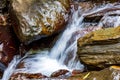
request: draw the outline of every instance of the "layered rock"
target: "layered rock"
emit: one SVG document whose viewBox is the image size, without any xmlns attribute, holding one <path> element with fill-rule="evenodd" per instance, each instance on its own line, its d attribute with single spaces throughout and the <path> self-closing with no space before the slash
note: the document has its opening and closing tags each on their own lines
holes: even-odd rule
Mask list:
<svg viewBox="0 0 120 80">
<path fill-rule="evenodd" d="M 120 67 L 118 66 L 112 66 L 109 68 L 107 68 L 103 70 L 99 71 L 94 71 L 82 73 L 78 75 L 74 76 L 73 75 L 70 79 L 69 77 L 69 80 L 119 80 L 120 78 Z"/>
<path fill-rule="evenodd" d="M 117 28 L 110 28 L 102 29 L 89 33 L 83 37 L 78 40 L 78 51 L 77 53 L 81 62 L 85 64 L 87 66 L 88 66 L 89 69 L 94 69 L 98 68 L 99 69 L 107 67 L 111 65 L 119 65 L 120 63 L 120 27 L 115 27 Z"/>
<path fill-rule="evenodd" d="M 120 10 L 120 6 L 119 3 L 115 3 L 111 4 L 106 4 L 106 6 L 104 7 L 99 8 L 95 10 L 92 10 L 84 14 L 86 15 L 84 15 L 85 17 L 84 21 L 88 22 L 92 22 L 90 21 L 94 22 L 98 22 L 103 18 L 101 17 L 108 16 L 117 16 L 115 15 L 120 16 L 120 12 L 119 14 Z"/>
<path fill-rule="evenodd" d="M 29 43 L 35 40 L 37 40 L 43 37 L 49 36 L 56 33 L 60 31 L 64 28 L 65 28 L 65 24 L 67 21 L 69 10 L 70 5 L 69 4 L 69 0 L 48 0 L 50 1 L 46 0 L 12 0 L 11 3 L 12 8 L 11 9 L 10 11 L 11 17 L 13 20 L 14 30 L 16 33 L 18 37 L 22 42 Z"/>
<path fill-rule="evenodd" d="M 104 2 L 101 1 L 101 3 L 99 0 L 95 1 L 90 0 L 81 2 L 78 3 L 81 8 L 82 12 L 80 12 L 84 14 L 82 14 L 84 17 L 84 21 L 83 19 L 84 25 L 83 24 L 84 28 L 89 28 L 87 29 L 94 27 L 98 29 L 102 28 L 106 28 L 120 26 L 120 21 L 119 23 L 120 19 L 120 13 L 119 15 L 120 10 L 120 6 L 119 1 L 104 0 Z"/>
</svg>

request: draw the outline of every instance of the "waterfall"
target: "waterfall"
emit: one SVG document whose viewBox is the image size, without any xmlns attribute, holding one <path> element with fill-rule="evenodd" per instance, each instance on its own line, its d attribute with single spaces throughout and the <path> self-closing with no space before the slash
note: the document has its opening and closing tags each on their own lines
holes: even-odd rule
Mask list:
<svg viewBox="0 0 120 80">
<path fill-rule="evenodd" d="M 76 60 L 77 44 L 78 37 L 79 39 L 81 36 L 81 34 L 79 34 L 80 29 L 81 30 L 83 18 L 82 14 L 81 16 L 79 16 L 80 10 L 79 8 L 78 11 L 73 11 L 74 13 L 72 17 L 72 22 L 69 23 L 67 28 L 63 33 L 56 43 L 52 49 L 50 53 L 50 57 L 56 59 L 62 64 L 66 63 L 65 62 L 68 63 L 65 65 L 68 65 L 66 66 L 72 69 L 74 68 L 76 69 L 80 69 L 80 71 L 83 67 L 80 63 L 80 62 Z M 65 60 L 69 58 L 69 61 L 67 60 L 68 62 L 66 62 L 67 61 Z M 69 41 L 72 40 L 72 41 L 70 44 Z M 71 60 L 70 58 L 69 56 L 71 56 Z"/>
<path fill-rule="evenodd" d="M 75 70 L 83 70 L 84 68 L 84 67 L 79 61 L 77 58 L 76 54 L 77 50 L 77 42 L 78 38 L 82 37 L 83 36 L 90 31 L 85 31 L 85 28 L 83 28 L 84 25 L 83 20 L 85 15 L 91 14 L 104 9 L 108 7 L 110 8 L 114 6 L 110 5 L 110 4 L 103 7 L 93 10 L 91 10 L 91 13 L 85 13 L 81 15 L 81 10 L 80 6 L 76 12 L 73 8 L 71 11 L 73 14 L 69 21 L 67 26 L 66 28 L 59 38 L 56 42 L 54 46 L 51 49 L 51 50 L 46 49 L 41 51 L 38 51 L 37 54 L 31 55 L 29 54 L 33 52 L 31 51 L 29 51 L 27 57 L 26 56 L 21 59 L 18 59 L 15 55 L 15 57 L 9 65 L 5 72 L 4 73 L 2 80 L 8 80 L 12 74 L 12 73 L 16 72 L 27 73 L 42 73 L 43 75 L 50 76 L 51 74 L 52 73 L 61 69 L 65 69 L 70 71 Z M 108 25 L 109 26 L 116 26 L 120 25 L 120 23 L 118 23 L 120 19 L 120 17 L 117 16 L 113 18 L 114 17 L 105 15 L 103 18 L 103 21 L 100 21 L 100 23 L 98 23 L 96 28 L 92 29 L 91 31 L 98 29 L 100 29 L 106 22 L 110 23 L 112 22 L 108 20 L 112 20 L 116 23 Z M 18 63 L 20 62 L 23 61 L 24 63 L 24 68 L 16 69 L 15 69 Z"/>
<path fill-rule="evenodd" d="M 77 48 L 77 39 L 81 36 L 83 36 L 78 32 L 83 28 L 81 28 L 82 26 L 83 16 L 79 14 L 81 10 L 80 11 L 80 7 L 77 11 L 73 10 L 72 9 L 73 14 L 71 19 L 68 25 L 67 26 L 67 27 L 56 42 L 52 49 L 50 51 L 48 50 L 44 50 L 36 53 L 39 53 L 34 55 L 29 55 L 27 58 L 23 59 L 25 67 L 26 68 L 16 69 L 15 70 L 16 65 L 22 60 L 18 59 L 20 60 L 15 59 L 17 58 L 13 59 L 13 60 L 10 64 L 8 68 L 7 68 L 5 72 L 2 80 L 8 80 L 12 73 L 14 72 L 31 73 L 42 73 L 43 75 L 50 76 L 51 74 L 52 73 L 56 71 L 61 69 L 65 69 L 71 71 L 75 69 L 76 70 L 83 70 L 84 66 L 80 63 L 76 56 Z M 28 54 L 30 53 L 29 51 Z"/>
<path fill-rule="evenodd" d="M 58 70 L 62 69 L 66 69 L 70 71 L 74 70 L 72 69 L 83 70 L 83 65 L 78 61 L 76 57 L 77 47 L 77 39 L 82 35 L 78 34 L 75 34 L 73 37 L 73 34 L 77 32 L 81 29 L 83 17 L 79 15 L 80 8 L 78 11 L 74 11 L 72 19 L 72 22 L 69 23 L 66 29 L 57 41 L 56 43 L 50 51 L 47 50 L 39 52 L 39 54 L 37 54 L 32 57 L 28 58 L 24 60 L 25 64 L 25 68 L 15 70 L 17 71 L 15 72 L 19 72 L 36 73 L 42 73 L 44 75 L 50 76 L 51 74 L 52 73 Z M 71 58 L 67 61 L 67 58 L 70 54 Z M 70 39 L 71 40 L 73 40 L 71 44 L 69 44 Z M 68 64 L 65 64 L 65 60 L 66 62 Z"/>
</svg>

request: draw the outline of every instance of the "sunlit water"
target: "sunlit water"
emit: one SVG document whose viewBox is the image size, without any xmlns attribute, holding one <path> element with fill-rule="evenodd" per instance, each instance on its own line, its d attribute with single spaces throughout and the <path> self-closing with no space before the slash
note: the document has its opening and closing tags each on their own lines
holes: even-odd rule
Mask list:
<svg viewBox="0 0 120 80">
<path fill-rule="evenodd" d="M 3 79 L 1 80 L 8 80 L 12 73 L 14 72 L 31 73 L 42 73 L 44 75 L 49 76 L 54 72 L 61 69 L 65 69 L 71 71 L 75 69 L 83 71 L 84 67 L 79 61 L 77 58 L 76 54 L 77 50 L 77 39 L 83 36 L 87 33 L 94 30 L 100 29 L 106 21 L 110 22 L 112 22 L 108 20 L 115 20 L 116 20 L 114 24 L 112 25 L 116 26 L 120 25 L 119 21 L 120 19 L 116 17 L 113 18 L 108 16 L 103 17 L 103 20 L 98 24 L 96 25 L 100 27 L 96 27 L 89 31 L 90 30 L 85 30 L 85 28 L 83 28 L 84 24 L 83 22 L 84 16 L 88 13 L 86 13 L 82 15 L 79 13 L 81 13 L 81 9 L 80 6 L 76 12 L 74 9 L 72 10 L 73 14 L 71 19 L 65 30 L 58 39 L 53 47 L 50 51 L 48 50 L 42 50 L 44 51 L 36 52 L 39 54 L 29 55 L 27 58 L 23 59 L 18 59 L 15 57 L 12 62 L 11 62 L 9 66 L 4 73 Z M 21 60 L 25 62 L 25 68 L 17 69 L 15 69 L 17 64 L 21 61 Z M 96 11 L 91 10 L 93 11 L 92 12 L 88 14 L 90 14 L 99 10 L 101 10 L 107 7 L 108 7 L 108 5 L 106 6 L 101 8 L 96 10 Z M 30 53 L 32 52 L 28 52 L 28 54 Z"/>
</svg>

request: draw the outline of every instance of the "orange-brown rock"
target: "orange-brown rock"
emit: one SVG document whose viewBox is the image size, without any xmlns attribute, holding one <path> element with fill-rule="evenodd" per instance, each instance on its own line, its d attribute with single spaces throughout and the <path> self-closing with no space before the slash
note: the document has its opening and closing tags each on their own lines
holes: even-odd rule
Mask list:
<svg viewBox="0 0 120 80">
<path fill-rule="evenodd" d="M 64 75 L 70 71 L 62 69 L 60 70 L 59 70 L 55 72 L 54 71 L 51 75 L 51 77 L 59 77 L 63 75 Z"/>
<path fill-rule="evenodd" d="M 75 75 L 79 74 L 83 71 L 79 70 L 73 70 L 72 72 L 72 76 Z"/>
</svg>

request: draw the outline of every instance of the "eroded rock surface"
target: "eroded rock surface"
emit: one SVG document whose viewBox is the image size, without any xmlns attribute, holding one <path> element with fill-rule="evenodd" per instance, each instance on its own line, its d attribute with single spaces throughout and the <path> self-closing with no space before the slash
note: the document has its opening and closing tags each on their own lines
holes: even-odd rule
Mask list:
<svg viewBox="0 0 120 80">
<path fill-rule="evenodd" d="M 69 9 L 70 5 L 69 4 L 69 0 L 48 0 L 50 1 L 46 0 L 12 0 L 11 3 L 12 9 L 11 7 L 10 14 L 11 12 L 11 17 L 13 20 L 14 30 L 16 33 L 18 37 L 22 42 L 29 43 L 35 40 L 37 40 L 41 38 L 42 37 L 50 36 L 51 35 L 60 31 L 64 28 L 65 28 L 65 23 L 67 22 L 68 18 Z"/>
</svg>

